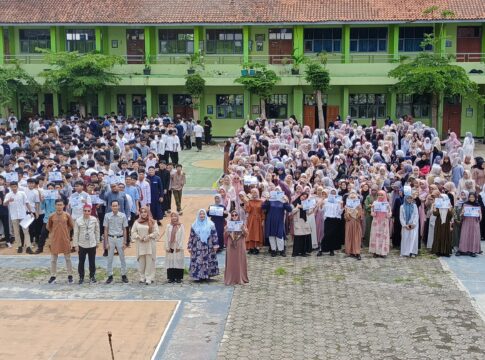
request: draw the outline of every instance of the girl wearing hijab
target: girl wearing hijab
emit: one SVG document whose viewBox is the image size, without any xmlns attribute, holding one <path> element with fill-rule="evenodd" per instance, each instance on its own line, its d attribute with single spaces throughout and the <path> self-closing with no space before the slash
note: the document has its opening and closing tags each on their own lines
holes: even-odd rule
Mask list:
<svg viewBox="0 0 485 360">
<path fill-rule="evenodd" d="M 460 241 L 458 250 L 456 254 L 457 256 L 462 255 L 468 255 L 474 257 L 479 254 L 481 249 L 480 244 L 481 237 L 480 236 L 480 223 L 482 215 L 480 207 L 474 193 L 470 193 L 468 197 L 468 201 L 464 203 L 461 213 L 462 217 L 462 221 Z M 477 210 L 480 216 L 476 217 L 472 216 L 468 216 L 465 213 L 466 209 L 470 207 L 478 209 Z"/>
<path fill-rule="evenodd" d="M 270 244 L 271 257 L 275 257 L 278 251 L 280 255 L 286 257 L 284 240 L 286 235 L 285 226 L 285 212 L 290 213 L 292 209 L 290 205 L 286 202 L 288 201 L 285 195 L 282 201 L 278 200 L 269 199 L 264 202 L 261 209 L 265 212 L 264 231 L 266 239 L 267 237 Z"/>
<path fill-rule="evenodd" d="M 419 214 L 418 209 L 414 201 L 413 197 L 409 195 L 410 196 L 406 196 L 404 203 L 400 206 L 399 219 L 402 228 L 401 233 L 401 256 L 411 257 L 415 257 L 418 253 L 419 233 Z"/>
<path fill-rule="evenodd" d="M 247 229 L 244 224 L 239 231 L 228 231 L 227 227 L 225 228 L 227 241 L 227 246 L 224 279 L 224 285 L 241 285 L 249 282 L 247 271 L 247 263 L 245 242 L 247 233 Z M 230 217 L 230 221 L 239 221 L 239 215 L 236 211 L 232 211 Z"/>
<path fill-rule="evenodd" d="M 212 222 L 215 226 L 217 234 L 218 239 L 219 247 L 218 251 L 221 252 L 224 247 L 225 242 L 224 235 L 224 229 L 225 219 L 228 215 L 227 210 L 226 212 L 226 207 L 223 203 L 223 199 L 219 193 L 214 196 L 215 203 L 211 206 L 207 212 Z M 222 208 L 223 210 L 222 215 L 212 213 L 210 209 L 211 207 Z"/>
<path fill-rule="evenodd" d="M 473 136 L 471 132 L 466 132 L 465 138 L 463 141 L 463 157 L 468 156 L 471 158 L 473 158 L 475 144 Z"/>
<path fill-rule="evenodd" d="M 481 209 L 482 214 L 485 213 L 485 184 L 482 188 L 482 190 L 479 194 L 477 199 Z M 482 216 L 482 218 L 480 222 L 480 228 L 481 238 L 483 241 L 483 239 L 485 235 L 485 220 Z"/>
<path fill-rule="evenodd" d="M 324 252 L 329 252 L 331 256 L 335 256 L 334 251 L 339 250 L 344 242 L 345 236 L 344 238 L 345 225 L 342 219 L 342 215 L 343 209 L 341 199 L 337 195 L 336 189 L 331 189 L 329 196 L 326 200 L 325 199 L 323 213 L 324 211 L 324 236 L 321 242 L 320 250 L 317 254 L 317 256 L 322 256 Z"/>
<path fill-rule="evenodd" d="M 444 256 L 449 257 L 452 252 L 452 242 L 453 220 L 453 211 L 448 196 L 445 194 L 441 194 L 441 199 L 446 206 L 447 203 L 449 207 L 436 209 L 436 200 L 433 206 L 433 214 L 436 218 L 434 228 L 434 235 L 431 250 L 432 253 L 438 256 Z"/>
<path fill-rule="evenodd" d="M 308 210 L 304 210 L 303 207 L 302 202 L 308 199 L 308 192 L 303 192 L 293 203 L 293 209 L 291 212 L 293 219 L 294 242 L 293 246 L 293 250 L 292 257 L 301 256 L 305 257 L 309 253 L 311 252 L 312 248 L 311 230 L 310 225 L 308 221 Z"/>
<path fill-rule="evenodd" d="M 159 228 L 156 223 L 152 218 L 150 214 L 149 208 L 145 206 L 140 209 L 138 220 L 133 224 L 130 236 L 136 243 L 136 254 L 138 262 L 138 267 L 140 279 L 140 283 L 146 283 L 147 286 L 152 283 L 155 277 L 156 251 L 156 243 L 159 237 Z"/>
<path fill-rule="evenodd" d="M 363 209 L 359 197 L 355 191 L 352 191 L 348 196 L 346 205 L 344 210 L 345 228 L 345 252 L 349 257 L 354 257 L 358 260 L 361 260 L 361 255 L 362 229 Z"/>
<path fill-rule="evenodd" d="M 197 218 L 192 225 L 188 243 L 188 249 L 190 253 L 190 265 L 189 272 L 191 277 L 197 281 L 209 280 L 209 278 L 219 274 L 218 261 L 217 262 L 216 252 L 219 247 L 219 243 L 215 226 L 208 218 L 205 209 L 200 209 L 197 214 Z"/>
<path fill-rule="evenodd" d="M 245 200 L 245 204 L 244 208 L 247 214 L 247 223 L 248 233 L 246 239 L 246 248 L 249 249 L 249 254 L 259 254 L 259 248 L 263 246 L 263 226 L 264 216 L 262 207 L 263 201 L 259 197 L 259 192 L 256 188 L 251 189 L 250 198 Z"/>
<path fill-rule="evenodd" d="M 183 244 L 185 236 L 185 232 L 183 224 L 180 223 L 179 214 L 173 211 L 170 215 L 170 221 L 165 232 L 165 245 L 166 253 L 165 266 L 166 266 L 168 282 L 171 283 L 175 282 L 180 284 L 182 280 L 184 272 L 184 248 Z"/>
<path fill-rule="evenodd" d="M 389 252 L 390 243 L 389 224 L 389 219 L 391 216 L 391 211 L 386 194 L 383 190 L 378 192 L 377 200 L 372 203 L 371 209 L 372 223 L 371 228 L 369 252 L 373 254 L 374 257 L 385 257 Z M 383 207 L 379 209 L 377 208 L 378 204 Z"/>
<path fill-rule="evenodd" d="M 393 222 L 392 243 L 394 248 L 399 248 L 401 245 L 401 223 L 402 222 L 398 221 L 401 207 L 404 202 L 404 196 L 401 182 L 400 181 L 393 183 L 394 192 L 392 198 L 392 216 L 394 220 Z"/>
<path fill-rule="evenodd" d="M 476 163 L 477 164 L 473 166 L 471 176 L 472 174 L 472 178 L 475 182 L 476 190 L 478 192 L 482 190 L 482 188 L 485 184 L 485 161 L 481 158 L 480 157 L 475 159 Z"/>
<path fill-rule="evenodd" d="M 372 206 L 373 202 L 377 200 L 378 187 L 375 184 L 371 186 L 371 189 L 370 193 L 366 198 L 364 202 L 365 227 L 364 244 L 364 246 L 368 247 L 370 242 L 370 238 L 372 218 L 371 211 L 372 213 Z"/>
<path fill-rule="evenodd" d="M 452 242 L 452 246 L 454 250 L 458 251 L 460 240 L 461 235 L 462 209 L 464 204 L 468 199 L 468 191 L 463 190 L 459 195 L 454 207 L 453 227 Z"/>
<path fill-rule="evenodd" d="M 452 169 L 452 165 L 450 159 L 451 158 L 447 155 L 446 154 L 443 158 L 441 165 L 441 173 L 440 177 L 446 179 L 444 180 L 449 181 L 451 179 Z"/>
</svg>

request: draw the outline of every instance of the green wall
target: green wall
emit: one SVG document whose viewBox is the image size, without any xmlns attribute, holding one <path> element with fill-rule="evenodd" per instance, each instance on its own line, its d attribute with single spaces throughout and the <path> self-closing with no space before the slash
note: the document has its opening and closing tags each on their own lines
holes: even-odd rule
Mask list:
<svg viewBox="0 0 485 360">
<path fill-rule="evenodd" d="M 127 50 L 126 45 L 126 28 L 122 27 L 109 27 L 108 30 L 108 35 L 109 39 L 108 44 L 108 52 L 109 54 L 118 55 L 126 55 Z M 117 40 L 118 42 L 118 48 L 114 48 L 110 45 L 112 45 L 112 40 Z"/>
</svg>

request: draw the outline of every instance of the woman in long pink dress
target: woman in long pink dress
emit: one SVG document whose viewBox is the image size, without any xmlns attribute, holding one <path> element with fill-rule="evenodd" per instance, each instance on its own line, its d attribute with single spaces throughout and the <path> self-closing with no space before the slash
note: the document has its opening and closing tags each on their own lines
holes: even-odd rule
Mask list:
<svg viewBox="0 0 485 360">
<path fill-rule="evenodd" d="M 358 260 L 361 260 L 361 256 L 362 228 L 363 211 L 361 206 L 359 197 L 355 191 L 352 191 L 349 195 L 347 199 L 347 203 L 345 207 L 344 220 L 345 218 L 345 253 L 349 256 L 354 257 Z M 356 202 L 357 205 L 351 205 L 351 201 Z"/>
<path fill-rule="evenodd" d="M 228 231 L 227 226 L 225 232 L 227 239 L 226 258 L 224 280 L 225 285 L 238 285 L 250 282 L 249 281 L 247 271 L 247 264 L 245 240 L 247 233 L 247 228 L 243 225 L 240 231 Z M 236 211 L 232 211 L 230 221 L 239 221 L 239 215 Z"/>
<path fill-rule="evenodd" d="M 390 243 L 389 220 L 391 216 L 391 212 L 387 197 L 385 192 L 381 190 L 378 194 L 377 200 L 371 205 L 371 215 L 373 219 L 371 226 L 370 241 L 369 252 L 373 254 L 376 257 L 384 257 L 388 255 L 389 251 Z"/>
<path fill-rule="evenodd" d="M 461 233 L 458 251 L 456 253 L 457 256 L 462 255 L 468 255 L 474 257 L 476 257 L 479 253 L 481 249 L 480 242 L 481 238 L 480 231 L 480 222 L 482 215 L 480 206 L 474 193 L 470 193 L 468 196 L 468 201 L 464 203 L 461 213 L 462 224 L 461 225 Z M 465 216 L 465 209 L 468 207 L 472 207 L 477 208 L 479 213 L 479 217 Z"/>
</svg>

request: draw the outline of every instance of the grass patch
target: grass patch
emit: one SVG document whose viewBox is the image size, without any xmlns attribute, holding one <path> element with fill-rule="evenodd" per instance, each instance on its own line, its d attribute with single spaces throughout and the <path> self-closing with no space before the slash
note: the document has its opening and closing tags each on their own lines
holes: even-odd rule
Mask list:
<svg viewBox="0 0 485 360">
<path fill-rule="evenodd" d="M 306 266 L 301 269 L 301 274 L 310 274 L 315 272 L 316 271 L 316 267 L 312 266 Z"/>
<path fill-rule="evenodd" d="M 328 274 L 326 277 L 327 280 L 338 282 L 343 281 L 347 278 L 346 277 L 344 274 Z"/>
<path fill-rule="evenodd" d="M 413 279 L 406 277 L 398 277 L 393 280 L 395 284 L 396 283 L 409 283 L 413 281 Z"/>
<path fill-rule="evenodd" d="M 189 275 L 189 270 L 186 266 L 184 269 L 184 275 Z"/>
<path fill-rule="evenodd" d="M 287 275 L 287 271 L 286 269 L 282 267 L 279 267 L 275 269 L 274 274 L 280 276 L 282 276 Z"/>
<path fill-rule="evenodd" d="M 301 284 L 303 282 L 303 278 L 302 277 L 297 275 L 298 276 L 294 276 L 293 278 L 293 282 L 296 284 Z"/>
<path fill-rule="evenodd" d="M 425 249 L 421 249 L 419 252 L 419 254 L 418 258 L 427 259 L 437 259 L 437 257 L 436 255 L 431 253 L 429 250 Z"/>
<path fill-rule="evenodd" d="M 31 279 L 30 280 L 36 279 L 42 277 L 42 278 L 47 277 L 50 275 L 50 271 L 47 269 L 37 268 L 33 268 L 35 269 L 30 269 L 21 273 L 21 276 L 27 279 Z"/>
</svg>

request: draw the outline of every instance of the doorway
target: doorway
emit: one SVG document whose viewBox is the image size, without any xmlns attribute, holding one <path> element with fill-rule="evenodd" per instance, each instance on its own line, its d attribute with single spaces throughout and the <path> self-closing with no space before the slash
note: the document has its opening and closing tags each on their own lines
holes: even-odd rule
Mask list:
<svg viewBox="0 0 485 360">
<path fill-rule="evenodd" d="M 135 119 L 139 119 L 143 118 L 146 114 L 147 109 L 146 108 L 146 95 L 132 95 L 132 106 L 133 116 Z"/>
<path fill-rule="evenodd" d="M 45 94 L 44 97 L 44 118 L 48 119 L 52 119 L 53 117 L 54 110 L 53 101 L 53 94 Z"/>
<path fill-rule="evenodd" d="M 173 115 L 174 119 L 178 114 L 179 116 L 185 119 L 193 118 L 192 98 L 190 95 L 184 94 L 174 94 L 173 97 Z"/>
<path fill-rule="evenodd" d="M 468 27 L 457 27 L 457 54 L 456 58 L 457 62 L 480 62 L 482 49 L 481 48 L 481 39 L 482 35 L 481 31 L 481 27 L 473 26 Z"/>
<path fill-rule="evenodd" d="M 127 49 L 127 64 L 145 64 L 145 48 L 144 29 L 126 29 Z"/>
<path fill-rule="evenodd" d="M 20 102 L 21 116 L 21 120 L 27 120 L 32 117 L 36 116 L 38 113 L 38 96 L 36 96 L 31 103 L 27 103 L 22 101 Z"/>
<path fill-rule="evenodd" d="M 269 29 L 269 46 L 270 64 L 281 64 L 285 62 L 284 59 L 291 60 L 291 56 L 293 49 L 293 38 L 292 29 L 284 28 L 279 29 Z"/>
<path fill-rule="evenodd" d="M 445 137 L 448 131 L 449 130 L 456 133 L 457 137 L 460 137 L 461 121 L 461 102 L 459 96 L 449 97 L 445 98 L 444 102 L 443 113 L 443 123 L 442 132 Z"/>
</svg>

